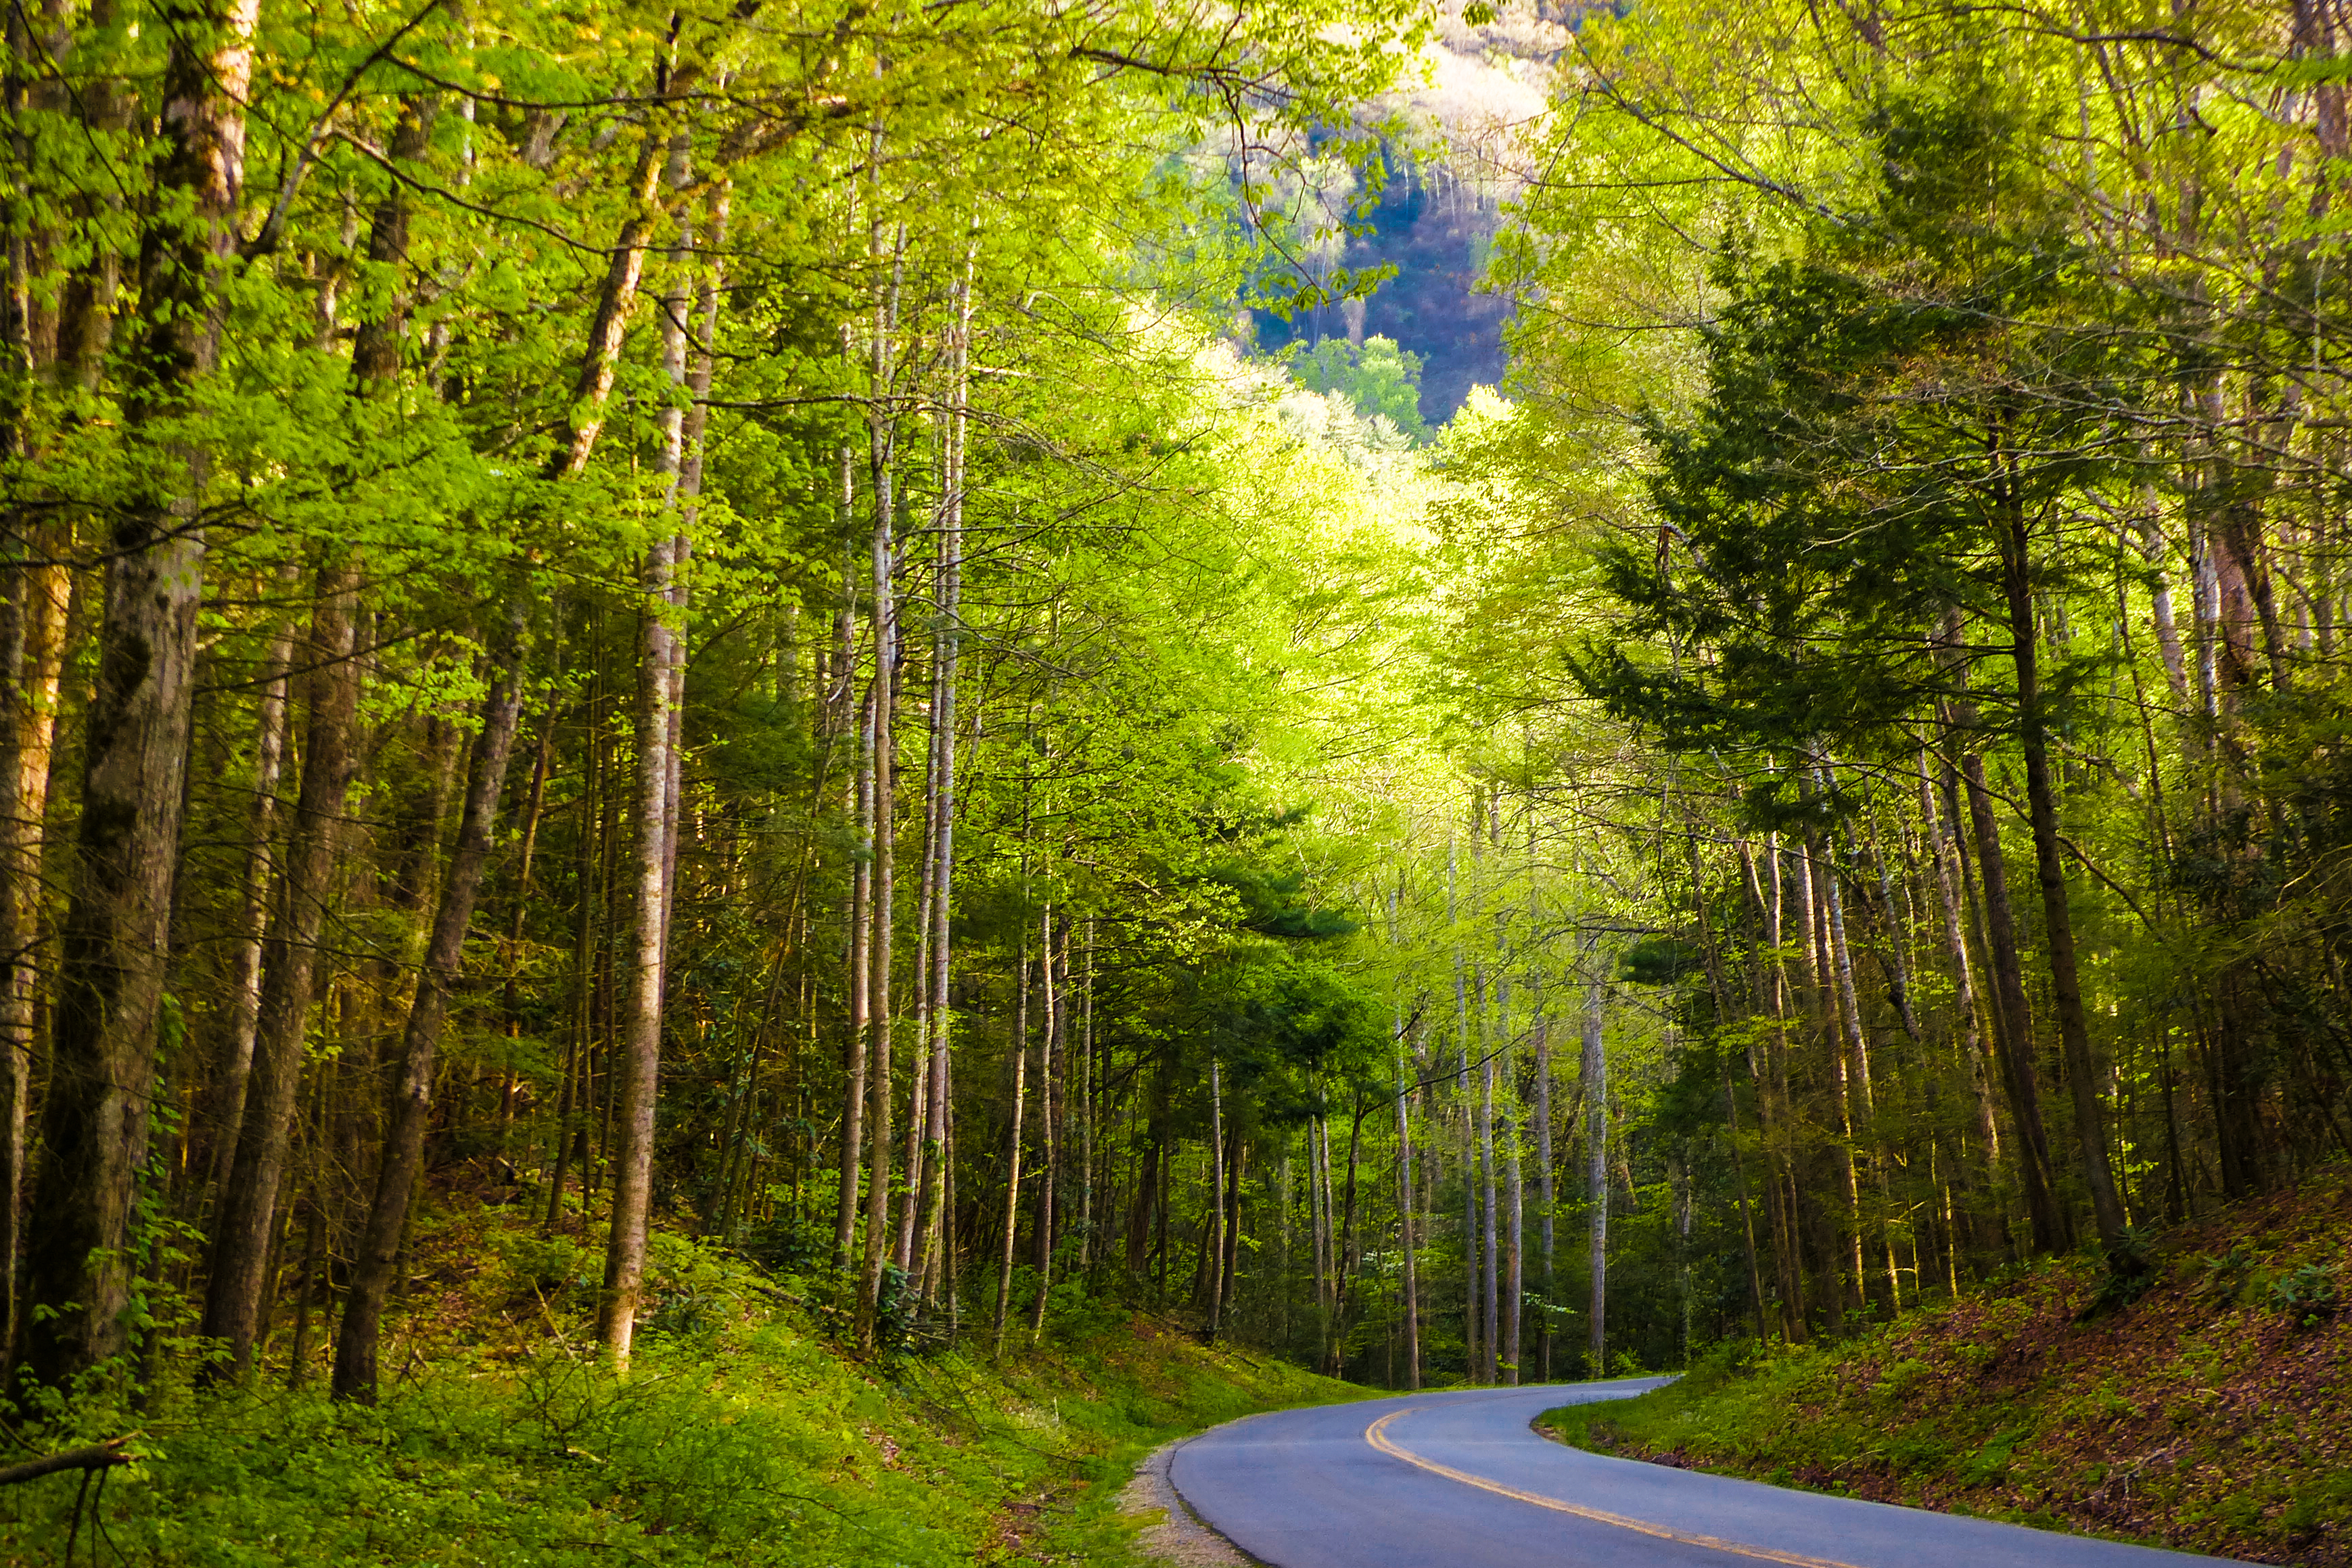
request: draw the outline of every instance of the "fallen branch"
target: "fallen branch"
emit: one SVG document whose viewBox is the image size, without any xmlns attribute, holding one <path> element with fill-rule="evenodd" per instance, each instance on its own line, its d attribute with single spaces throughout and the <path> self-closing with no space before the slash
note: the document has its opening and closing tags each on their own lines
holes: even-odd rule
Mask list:
<svg viewBox="0 0 2352 1568">
<path fill-rule="evenodd" d="M 59 1471 L 76 1469 L 87 1472 L 132 1463 L 133 1457 L 121 1450 L 137 1434 L 131 1434 L 97 1444 L 0 1468 L 0 1485 L 18 1483 Z"/>
</svg>

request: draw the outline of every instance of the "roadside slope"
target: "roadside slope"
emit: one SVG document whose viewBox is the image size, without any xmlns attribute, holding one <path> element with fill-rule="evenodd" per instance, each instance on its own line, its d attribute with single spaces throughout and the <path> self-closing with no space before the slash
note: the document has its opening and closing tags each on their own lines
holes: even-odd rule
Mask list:
<svg viewBox="0 0 2352 1568">
<path fill-rule="evenodd" d="M 290 1392 L 282 1353 L 256 1390 L 208 1395 L 191 1389 L 192 1358 L 158 1361 L 145 1384 L 91 1398 L 66 1419 L 9 1423 L 26 1447 L 43 1452 L 134 1429 L 140 1461 L 84 1498 L 71 1472 L 0 1489 L 0 1563 L 35 1564 L 99 1554 L 171 1568 L 343 1563 L 446 1568 L 696 1568 L 706 1563 L 902 1565 L 1137 1561 L 1129 1544 L 1142 1521 L 1119 1516 L 1118 1495 L 1141 1458 L 1171 1438 L 1260 1409 L 1359 1397 L 1361 1391 L 1232 1347 L 1204 1347 L 1181 1325 L 1093 1306 L 1066 1309 L 1042 1346 L 1015 1328 L 1003 1362 L 990 1360 L 984 1334 L 965 1349 L 861 1362 L 843 1354 L 823 1328 L 832 1314 L 800 1281 L 670 1233 L 655 1238 L 653 1310 L 627 1379 L 613 1376 L 583 1331 L 594 1291 L 593 1249 L 562 1235 L 545 1238 L 509 1213 L 457 1201 L 420 1226 L 422 1270 L 388 1354 L 385 1401 L 374 1410 L 331 1404 L 316 1362 Z"/>
<path fill-rule="evenodd" d="M 2256 1561 L 2335 1568 L 2352 1566 L 2352 1311 L 2336 1311 L 2331 1293 L 2352 1282 L 2352 1171 L 2338 1166 L 2294 1191 L 2255 1201 L 2166 1236 L 2156 1247 L 2154 1285 L 2136 1301 L 2091 1316 L 2105 1272 L 2083 1258 L 2060 1259 L 1895 1321 L 1854 1342 L 1748 1362 L 1720 1354 L 1670 1388 L 1622 1404 L 1553 1411 L 1544 1424 L 1566 1441 L 1608 1452 L 1887 1501 L 1994 1517 Z"/>
</svg>

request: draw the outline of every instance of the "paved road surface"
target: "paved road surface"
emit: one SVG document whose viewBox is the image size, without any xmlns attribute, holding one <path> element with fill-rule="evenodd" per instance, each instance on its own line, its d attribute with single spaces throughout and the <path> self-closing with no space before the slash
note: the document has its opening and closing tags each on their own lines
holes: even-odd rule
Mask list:
<svg viewBox="0 0 2352 1568">
<path fill-rule="evenodd" d="M 1249 1554 L 1276 1568 L 1749 1568 L 1759 1562 L 1800 1568 L 2175 1568 L 2218 1561 L 1802 1491 L 1582 1453 L 1537 1436 L 1529 1423 L 1559 1405 L 1628 1396 L 1664 1380 L 1649 1380 L 1428 1394 L 1249 1417 L 1202 1435 L 1176 1451 L 1170 1477 L 1191 1508 Z"/>
</svg>

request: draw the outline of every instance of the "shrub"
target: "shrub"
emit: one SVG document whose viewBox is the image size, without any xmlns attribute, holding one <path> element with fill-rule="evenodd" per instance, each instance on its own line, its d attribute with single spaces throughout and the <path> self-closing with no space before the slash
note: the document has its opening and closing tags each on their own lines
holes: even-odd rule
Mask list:
<svg viewBox="0 0 2352 1568">
<path fill-rule="evenodd" d="M 2196 1293 L 2217 1304 L 2228 1304 L 2237 1300 L 2261 1265 L 2259 1259 L 2242 1242 L 2220 1257 L 2202 1257 L 2194 1260 L 2193 1267 L 2199 1272 Z"/>
<path fill-rule="evenodd" d="M 2266 1302 L 2274 1310 L 2296 1318 L 2303 1327 L 2311 1327 L 2335 1311 L 2341 1297 L 2335 1269 L 2328 1265 L 2306 1264 L 2277 1278 L 2269 1286 Z"/>
</svg>

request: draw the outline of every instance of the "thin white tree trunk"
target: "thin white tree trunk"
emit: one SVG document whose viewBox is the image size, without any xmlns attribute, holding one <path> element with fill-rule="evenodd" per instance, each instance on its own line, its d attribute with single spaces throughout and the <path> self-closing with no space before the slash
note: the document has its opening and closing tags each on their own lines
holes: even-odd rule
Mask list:
<svg viewBox="0 0 2352 1568">
<path fill-rule="evenodd" d="M 268 926 L 270 884 L 276 869 L 274 854 L 289 708 L 289 662 L 293 652 L 292 625 L 283 623 L 272 641 L 257 728 L 254 805 L 249 819 L 252 839 L 240 896 L 239 941 L 232 961 L 228 1037 L 225 1043 L 210 1134 L 213 1140 L 208 1181 L 216 1196 L 227 1179 L 245 1109 L 260 1004 L 263 952 Z"/>
<path fill-rule="evenodd" d="M 1507 1382 L 1515 1387 L 1522 1381 L 1520 1373 L 1522 1351 L 1522 1306 L 1524 1299 L 1524 1198 L 1519 1107 L 1512 1050 L 1507 1042 L 1503 1047 L 1505 1105 L 1509 1122 L 1504 1131 L 1507 1180 L 1507 1279 L 1504 1283 L 1504 1351 L 1507 1370 Z"/>
<path fill-rule="evenodd" d="M 923 1234 L 927 1249 L 933 1229 L 942 1229 L 940 1195 L 946 1189 L 953 1108 L 950 1093 L 951 1024 L 950 994 L 954 848 L 960 593 L 968 432 L 969 363 L 974 252 L 968 248 L 964 273 L 957 287 L 950 365 L 950 400 L 943 458 L 937 622 L 934 643 L 934 702 L 931 717 L 933 761 L 929 973 L 918 981 L 928 989 L 929 1102 L 937 1131 L 922 1181 Z M 951 1259 L 947 1259 L 949 1284 L 952 1287 Z"/>
<path fill-rule="evenodd" d="M 1213 1226 L 1210 1233 L 1211 1244 L 1209 1335 L 1213 1339 L 1221 1330 L 1224 1294 L 1223 1239 L 1225 1221 L 1223 1130 L 1222 1110 L 1221 1066 L 1216 1057 L 1211 1056 L 1211 1072 Z"/>
<path fill-rule="evenodd" d="M 1606 1287 L 1609 1194 L 1607 1163 L 1608 1128 L 1606 1107 L 1607 1080 L 1604 1028 L 1605 985 L 1597 976 L 1589 981 L 1583 1030 L 1583 1091 L 1590 1115 L 1588 1182 L 1591 1198 L 1590 1261 L 1591 1285 L 1589 1376 L 1606 1377 Z"/>
<path fill-rule="evenodd" d="M 1001 1356 L 1004 1349 L 1016 1246 L 1023 1153 L 1022 1141 L 1027 1046 L 1027 1023 L 1029 984 L 1025 929 L 1020 948 L 1014 1034 L 1012 1045 L 1012 1109 L 1008 1133 L 1006 1193 L 1002 1234 L 1001 1263 L 992 1328 L 994 1354 Z"/>
<path fill-rule="evenodd" d="M 655 473 L 668 479 L 666 505 L 673 522 L 649 547 L 644 571 L 639 659 L 646 689 L 637 733 L 636 867 L 627 1010 L 623 1025 L 612 1210 L 598 1332 L 614 1366 L 625 1368 L 630 1359 L 646 1260 L 677 814 L 677 746 L 683 668 L 679 507 L 692 499 L 686 493 L 687 410 L 675 401 L 659 416 L 660 443 Z M 669 260 L 674 275 L 663 301 L 661 334 L 662 369 L 674 389 L 689 387 L 688 271 L 696 248 L 691 226 L 684 219 Z M 690 141 L 682 132 L 672 142 L 664 182 L 675 192 L 689 178 Z"/>
<path fill-rule="evenodd" d="M 1059 1162 L 1058 1131 L 1066 1092 L 1061 1082 L 1064 1050 L 1063 988 L 1057 984 L 1055 934 L 1053 907 L 1049 901 L 1041 913 L 1041 973 L 1044 1017 L 1039 1036 L 1039 1180 L 1034 1238 L 1036 1289 L 1030 1324 L 1033 1344 L 1041 1337 L 1050 1294 L 1055 1225 L 1055 1208 Z"/>
<path fill-rule="evenodd" d="M 1497 1382 L 1500 1314 L 1497 1246 L 1497 1174 L 1495 1134 L 1496 1061 L 1490 1048 L 1482 1054 L 1479 1071 L 1479 1097 L 1476 1110 L 1479 1178 L 1483 1227 L 1483 1317 L 1479 1367 L 1480 1380 L 1491 1385 Z"/>
<path fill-rule="evenodd" d="M 1421 1385 L 1419 1300 L 1415 1250 L 1412 1142 L 1410 1114 L 1411 1078 L 1408 1072 L 1403 1027 L 1401 1020 L 1396 1034 L 1397 1091 L 1396 1103 L 1399 1142 L 1399 1215 L 1402 1303 L 1407 1352 L 1407 1388 L 1417 1391 Z"/>
</svg>

